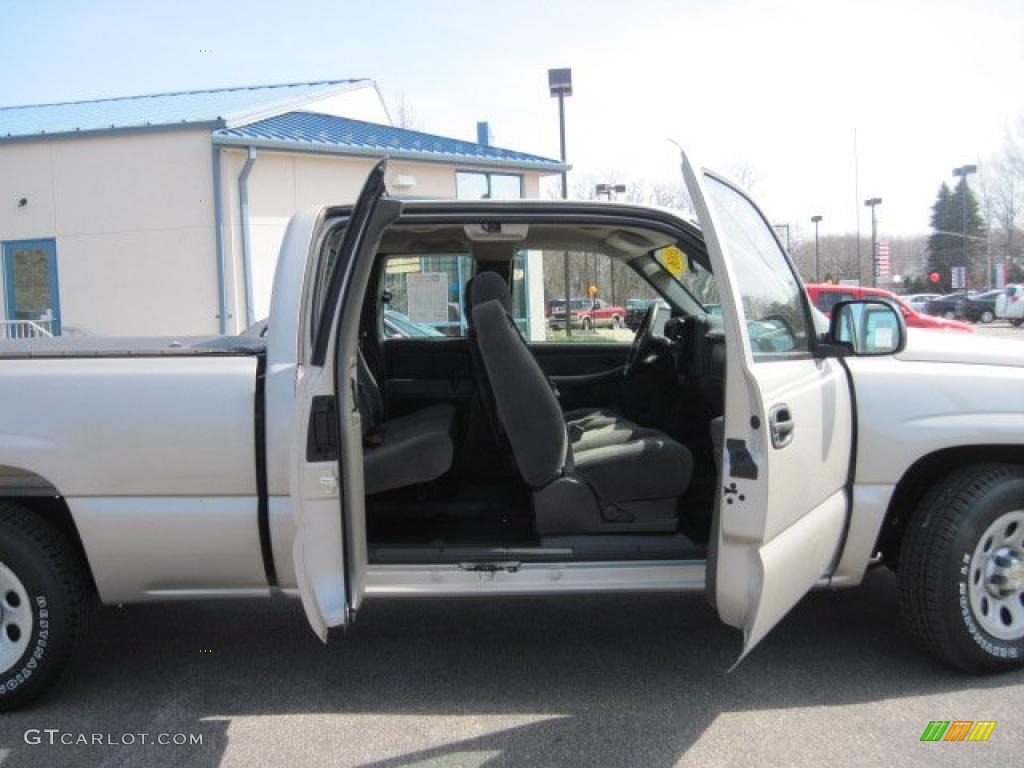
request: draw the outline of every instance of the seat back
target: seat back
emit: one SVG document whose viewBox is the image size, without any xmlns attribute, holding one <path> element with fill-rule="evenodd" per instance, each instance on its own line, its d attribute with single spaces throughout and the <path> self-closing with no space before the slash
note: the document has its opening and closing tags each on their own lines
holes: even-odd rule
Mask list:
<svg viewBox="0 0 1024 768">
<path fill-rule="evenodd" d="M 511 307 L 496 299 L 474 304 L 472 311 L 472 324 L 475 330 L 479 352 L 499 420 L 510 445 L 516 466 L 524 481 L 534 489 L 542 488 L 562 475 L 570 452 L 565 421 L 559 404 L 545 375 L 516 327 L 509 311 Z"/>
<path fill-rule="evenodd" d="M 493 393 L 481 355 L 472 312 L 475 306 L 491 300 L 497 300 L 508 314 L 512 314 L 512 297 L 506 281 L 496 272 L 481 272 L 467 282 L 465 290 L 465 310 L 474 380 L 479 407 L 486 415 L 487 422 L 490 427 L 490 437 L 486 438 L 492 450 L 507 454 L 509 450 L 504 432 L 497 414 Z"/>
</svg>

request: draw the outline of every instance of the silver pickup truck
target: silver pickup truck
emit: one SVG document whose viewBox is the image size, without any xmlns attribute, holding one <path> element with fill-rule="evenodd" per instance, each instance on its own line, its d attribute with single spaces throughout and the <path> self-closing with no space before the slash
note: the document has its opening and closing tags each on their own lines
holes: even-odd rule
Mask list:
<svg viewBox="0 0 1024 768">
<path fill-rule="evenodd" d="M 980 672 L 1020 666 L 1024 646 L 1024 344 L 907 329 L 891 305 L 871 300 L 838 304 L 829 321 L 812 309 L 792 265 L 762 213 L 743 191 L 682 159 L 699 222 L 651 208 L 601 203 L 400 201 L 385 196 L 383 165 L 373 170 L 356 205 L 298 214 L 289 224 L 278 263 L 267 326 L 241 337 L 26 341 L 0 346 L 0 708 L 21 706 L 56 681 L 84 630 L 91 604 L 297 595 L 316 634 L 353 621 L 364 598 L 705 590 L 722 621 L 741 630 L 743 656 L 813 587 L 854 587 L 876 563 L 898 570 L 906 623 L 930 652 L 949 665 Z M 640 277 L 663 300 L 652 302 L 631 343 L 529 343 L 514 322 L 510 292 L 515 258 L 522 251 L 603 253 Z M 464 337 L 387 338 L 383 263 L 390 254 L 428 257 L 455 253 L 468 256 Z"/>
</svg>

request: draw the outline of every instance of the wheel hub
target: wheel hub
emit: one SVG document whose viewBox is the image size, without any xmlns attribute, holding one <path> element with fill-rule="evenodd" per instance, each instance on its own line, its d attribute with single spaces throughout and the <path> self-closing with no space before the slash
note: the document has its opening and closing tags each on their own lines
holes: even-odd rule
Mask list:
<svg viewBox="0 0 1024 768">
<path fill-rule="evenodd" d="M 1024 638 L 1024 510 L 1016 510 L 1000 516 L 981 535 L 970 561 L 969 572 L 969 596 L 972 612 L 980 627 L 995 638 L 1012 641 Z"/>
<path fill-rule="evenodd" d="M 32 633 L 34 618 L 26 589 L 19 578 L 4 563 L 0 562 L 0 673 L 5 672 L 19 660 L 28 646 Z"/>
<path fill-rule="evenodd" d="M 1004 547 L 993 554 L 986 566 L 986 585 L 990 593 L 996 597 L 1006 597 L 1016 592 L 1020 592 L 1024 584 L 1024 559 L 1008 547 Z"/>
</svg>

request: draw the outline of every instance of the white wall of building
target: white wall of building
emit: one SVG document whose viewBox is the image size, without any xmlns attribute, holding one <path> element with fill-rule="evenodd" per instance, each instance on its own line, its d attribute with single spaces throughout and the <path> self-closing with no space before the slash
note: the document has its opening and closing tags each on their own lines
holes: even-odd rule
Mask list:
<svg viewBox="0 0 1024 768">
<path fill-rule="evenodd" d="M 217 271 L 210 132 L 183 129 L 0 143 L 0 241 L 55 238 L 61 319 L 65 333 L 79 331 L 96 335 L 210 334 L 218 331 Z M 249 181 L 254 310 L 256 320 L 266 317 L 279 247 L 290 215 L 303 208 L 353 203 L 375 159 L 259 150 Z M 228 332 L 237 332 L 247 326 L 238 178 L 245 160 L 245 149 L 222 149 L 221 180 Z M 454 198 L 456 170 L 485 170 L 473 166 L 391 160 L 387 171 L 391 194 L 410 197 Z M 382 121 L 383 105 L 375 88 L 367 87 L 335 97 L 339 103 L 319 105 L 318 109 L 343 109 L 351 117 L 364 108 L 366 118 Z M 526 197 L 539 196 L 539 173 L 523 174 Z M 0 283 L 0 318 L 6 316 Z M 28 201 L 23 208 L 15 204 L 22 197 Z"/>
<path fill-rule="evenodd" d="M 345 205 L 354 202 L 366 177 L 377 160 L 321 154 L 257 150 L 255 163 L 249 177 L 251 259 L 253 275 L 254 318 L 259 321 L 268 315 L 272 284 L 278 253 L 289 217 L 298 210 L 326 205 Z M 246 158 L 245 150 L 224 148 L 222 164 L 222 183 L 226 240 L 226 258 L 233 274 L 229 281 L 229 292 L 231 299 L 229 331 L 244 329 L 246 316 L 242 256 L 241 219 L 237 182 Z M 391 194 L 402 196 L 440 198 L 455 198 L 455 170 L 482 170 L 474 167 L 396 160 L 389 161 L 387 177 Z M 539 173 L 527 173 L 524 186 L 528 197 L 539 194 Z M 414 181 L 410 186 L 395 186 L 396 181 Z M 539 327 L 543 328 L 543 306 L 541 302 Z"/>
<path fill-rule="evenodd" d="M 217 332 L 217 297 L 210 139 L 207 130 L 174 130 L 0 144 L 0 201 L 15 201 L 23 197 L 29 202 L 23 207 L 0 205 L 0 241 L 55 238 L 62 323 L 66 331 L 78 329 L 97 335 L 200 334 Z"/>
</svg>

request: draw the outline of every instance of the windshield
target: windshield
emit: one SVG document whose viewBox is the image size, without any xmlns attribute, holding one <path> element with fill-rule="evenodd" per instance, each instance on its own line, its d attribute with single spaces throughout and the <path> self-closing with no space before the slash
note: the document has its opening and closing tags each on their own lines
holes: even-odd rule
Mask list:
<svg viewBox="0 0 1024 768">
<path fill-rule="evenodd" d="M 695 259 L 689 257 L 679 244 L 655 250 L 654 257 L 671 276 L 681 286 L 708 312 L 710 307 L 717 308 L 720 304 L 719 296 L 713 275 Z"/>
</svg>

